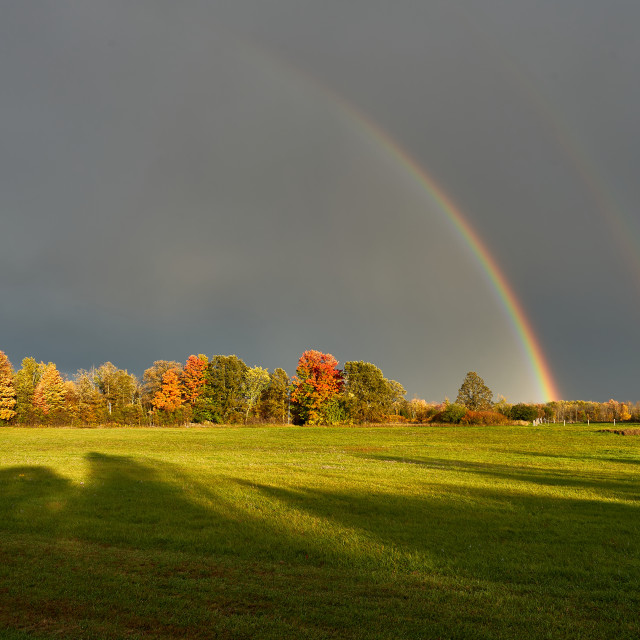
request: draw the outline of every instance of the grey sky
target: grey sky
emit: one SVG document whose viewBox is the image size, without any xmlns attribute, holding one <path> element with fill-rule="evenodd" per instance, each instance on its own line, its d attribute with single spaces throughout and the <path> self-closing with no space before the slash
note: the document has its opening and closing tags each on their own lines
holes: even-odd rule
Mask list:
<svg viewBox="0 0 640 640">
<path fill-rule="evenodd" d="M 185 360 L 190 353 L 236 353 L 248 363 L 294 371 L 298 355 L 309 347 L 331 352 L 340 360 L 370 360 L 414 394 L 432 401 L 454 396 L 467 370 L 477 370 L 493 390 L 514 401 L 542 399 L 522 348 L 498 297 L 459 234 L 398 160 L 362 129 L 334 96 L 351 103 L 407 150 L 459 205 L 502 269 L 526 311 L 565 398 L 640 400 L 637 360 L 640 280 L 639 158 L 640 46 L 635 31 L 640 15 L 637 2 L 459 2 L 271 1 L 227 2 L 6 2 L 0 19 L 0 288 L 0 345 L 17 367 L 24 356 L 53 361 L 67 373 L 109 360 L 138 374 L 159 358 Z"/>
</svg>

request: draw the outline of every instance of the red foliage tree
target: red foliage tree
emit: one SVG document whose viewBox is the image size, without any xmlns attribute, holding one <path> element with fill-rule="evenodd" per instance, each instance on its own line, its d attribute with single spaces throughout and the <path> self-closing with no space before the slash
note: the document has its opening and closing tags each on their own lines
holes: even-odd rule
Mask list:
<svg viewBox="0 0 640 640">
<path fill-rule="evenodd" d="M 290 398 L 297 406 L 299 417 L 304 424 L 317 424 L 325 422 L 325 410 L 330 402 L 341 390 L 343 383 L 342 372 L 337 368 L 338 362 L 331 354 L 325 354 L 315 350 L 306 350 L 300 357 L 296 371 L 296 375 L 292 380 L 294 387 Z"/>
</svg>

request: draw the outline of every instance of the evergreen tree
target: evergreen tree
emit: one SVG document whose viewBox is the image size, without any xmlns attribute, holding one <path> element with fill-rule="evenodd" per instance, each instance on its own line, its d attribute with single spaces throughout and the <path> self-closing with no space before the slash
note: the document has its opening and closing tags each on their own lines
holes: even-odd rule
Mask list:
<svg viewBox="0 0 640 640">
<path fill-rule="evenodd" d="M 246 406 L 244 395 L 244 386 L 245 374 L 248 369 L 247 365 L 235 355 L 217 355 L 212 357 L 207 367 L 204 390 L 201 396 L 197 399 L 194 411 L 194 418 L 198 421 L 208 421 L 220 423 L 237 422 L 242 421 L 245 414 Z"/>
</svg>

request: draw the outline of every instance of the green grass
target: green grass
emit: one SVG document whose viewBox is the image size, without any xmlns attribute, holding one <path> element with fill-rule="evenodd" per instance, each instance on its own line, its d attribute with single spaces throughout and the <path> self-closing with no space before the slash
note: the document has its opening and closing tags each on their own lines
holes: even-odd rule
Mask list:
<svg viewBox="0 0 640 640">
<path fill-rule="evenodd" d="M 316 638 L 618 638 L 640 638 L 640 438 L 597 432 L 597 425 L 548 426 L 534 427 L 217 428 L 203 429 L 0 429 L 0 638 L 12 640 L 67 638 Z"/>
</svg>

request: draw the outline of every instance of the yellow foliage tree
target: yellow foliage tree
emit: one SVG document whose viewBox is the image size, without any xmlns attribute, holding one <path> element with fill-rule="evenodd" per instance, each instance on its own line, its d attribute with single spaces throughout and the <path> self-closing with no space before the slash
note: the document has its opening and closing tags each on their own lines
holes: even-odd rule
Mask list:
<svg viewBox="0 0 640 640">
<path fill-rule="evenodd" d="M 46 416 L 53 414 L 60 410 L 64 409 L 67 389 L 63 380 L 55 364 L 50 362 L 44 368 L 42 375 L 35 388 L 33 402 L 34 406 L 38 409 Z"/>
<path fill-rule="evenodd" d="M 17 412 L 13 409 L 16 405 L 16 394 L 13 382 L 13 371 L 12 366 L 8 358 L 3 351 L 0 351 L 0 420 L 7 421 L 14 417 Z"/>
</svg>

